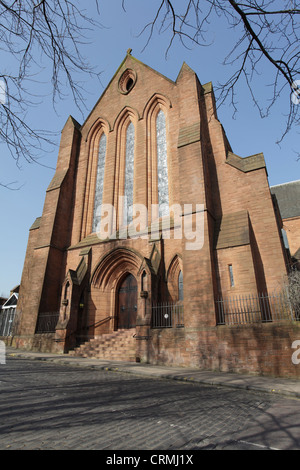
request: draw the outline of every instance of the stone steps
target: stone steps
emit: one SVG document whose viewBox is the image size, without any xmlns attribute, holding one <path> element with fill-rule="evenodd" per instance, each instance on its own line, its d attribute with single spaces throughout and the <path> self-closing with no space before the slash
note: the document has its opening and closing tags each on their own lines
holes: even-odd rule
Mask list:
<svg viewBox="0 0 300 470">
<path fill-rule="evenodd" d="M 136 358 L 136 339 L 132 336 L 136 333 L 135 329 L 121 329 L 112 333 L 104 334 L 100 337 L 92 339 L 71 351 L 69 353 L 70 356 L 90 358 L 104 359 L 126 361 L 135 362 Z"/>
</svg>

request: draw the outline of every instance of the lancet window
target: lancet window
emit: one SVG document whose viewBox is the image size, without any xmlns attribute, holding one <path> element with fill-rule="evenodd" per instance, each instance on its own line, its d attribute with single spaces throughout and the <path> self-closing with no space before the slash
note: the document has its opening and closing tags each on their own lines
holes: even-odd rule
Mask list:
<svg viewBox="0 0 300 470">
<path fill-rule="evenodd" d="M 159 215 L 161 217 L 169 214 L 169 194 L 168 175 L 167 152 L 166 124 L 165 113 L 161 110 L 160 110 L 157 116 L 156 121 L 156 129 L 157 151 L 157 166 L 158 188 L 158 193 Z"/>
<path fill-rule="evenodd" d="M 134 156 L 135 134 L 135 130 L 134 126 L 131 121 L 127 128 L 126 135 L 125 165 L 125 170 L 124 193 L 124 201 L 123 224 L 128 225 L 132 221 L 133 213 L 133 200 L 134 178 Z"/>
<path fill-rule="evenodd" d="M 93 224 L 92 229 L 93 232 L 100 231 L 101 214 L 101 210 L 103 195 L 104 175 L 105 165 L 106 151 L 106 147 L 107 141 L 105 133 L 103 133 L 100 139 L 98 159 L 96 181 L 96 186 L 94 202 Z"/>
</svg>

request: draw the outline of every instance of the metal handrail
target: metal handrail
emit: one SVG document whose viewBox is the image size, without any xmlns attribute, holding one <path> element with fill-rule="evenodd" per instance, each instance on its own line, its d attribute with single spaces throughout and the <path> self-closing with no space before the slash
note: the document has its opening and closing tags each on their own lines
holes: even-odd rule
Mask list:
<svg viewBox="0 0 300 470">
<path fill-rule="evenodd" d="M 92 327 L 98 325 L 107 321 L 115 317 L 111 316 L 109 316 L 104 319 L 100 320 L 100 321 L 93 324 L 87 326 L 82 329 L 87 330 L 88 330 Z M 65 338 L 61 340 L 62 339 L 56 339 L 53 341 L 57 342 L 61 342 L 64 341 L 77 333 L 77 330 L 73 330 L 75 331 L 71 331 Z"/>
</svg>

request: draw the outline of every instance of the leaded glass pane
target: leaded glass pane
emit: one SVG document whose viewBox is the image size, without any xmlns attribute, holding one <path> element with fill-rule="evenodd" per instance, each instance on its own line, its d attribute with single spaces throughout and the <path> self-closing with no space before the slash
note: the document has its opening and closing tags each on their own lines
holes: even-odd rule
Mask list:
<svg viewBox="0 0 300 470">
<path fill-rule="evenodd" d="M 135 135 L 135 131 L 133 123 L 130 123 L 127 129 L 126 136 L 126 144 L 125 167 L 125 179 L 124 192 L 125 200 L 124 204 L 123 223 L 124 225 L 128 225 L 132 221 L 133 213 L 133 198 L 134 176 L 134 151 Z"/>
<path fill-rule="evenodd" d="M 106 136 L 104 133 L 101 137 L 99 145 L 99 152 L 97 169 L 96 184 L 95 197 L 94 204 L 93 225 L 92 230 L 93 232 L 100 231 L 101 212 L 101 208 L 103 195 L 104 173 L 105 166 L 106 146 Z"/>
<path fill-rule="evenodd" d="M 159 212 L 159 216 L 169 215 L 169 201 L 168 178 L 167 153 L 166 124 L 164 112 L 160 110 L 157 116 L 156 124 L 157 142 L 157 158 L 158 180 L 158 194 Z"/>
</svg>

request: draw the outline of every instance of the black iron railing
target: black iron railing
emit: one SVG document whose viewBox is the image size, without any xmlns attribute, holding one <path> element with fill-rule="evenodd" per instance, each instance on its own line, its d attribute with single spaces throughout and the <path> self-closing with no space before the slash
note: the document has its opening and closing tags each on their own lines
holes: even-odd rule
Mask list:
<svg viewBox="0 0 300 470">
<path fill-rule="evenodd" d="M 285 320 L 295 321 L 300 320 L 300 304 L 294 303 L 284 291 L 279 293 L 265 294 L 254 294 L 248 295 L 232 296 L 225 298 L 216 299 L 217 321 L 218 325 L 249 324 L 254 323 L 271 322 Z"/>
<path fill-rule="evenodd" d="M 17 316 L 17 312 L 16 308 L 8 308 L 6 309 L 1 309 L 0 312 L 0 337 L 5 337 L 12 336 L 13 334 L 13 329 Z"/>
<path fill-rule="evenodd" d="M 48 312 L 44 313 L 39 313 L 37 323 L 36 330 L 36 334 L 55 333 L 59 317 L 59 312 Z"/>
<path fill-rule="evenodd" d="M 151 328 L 180 328 L 184 327 L 184 311 L 182 302 L 173 303 L 169 303 L 161 303 L 155 304 L 151 306 Z"/>
</svg>

